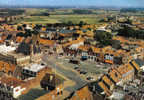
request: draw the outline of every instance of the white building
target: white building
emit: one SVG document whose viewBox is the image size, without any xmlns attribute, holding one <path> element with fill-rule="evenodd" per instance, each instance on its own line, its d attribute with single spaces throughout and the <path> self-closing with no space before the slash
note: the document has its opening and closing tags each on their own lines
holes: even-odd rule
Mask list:
<svg viewBox="0 0 144 100">
<path fill-rule="evenodd" d="M 39 72 L 43 69 L 47 67 L 46 66 L 45 64 L 31 64 L 23 68 L 22 73 L 23 74 L 25 78 L 32 77 L 36 77 L 38 72 Z"/>
<path fill-rule="evenodd" d="M 8 46 L 4 45 L 0 45 L 0 53 L 6 53 L 11 52 L 16 50 L 16 47 Z"/>
<path fill-rule="evenodd" d="M 80 41 L 82 42 L 72 44 L 69 48 L 69 49 L 73 49 L 77 50 L 79 46 L 84 45 L 84 41 Z"/>
</svg>

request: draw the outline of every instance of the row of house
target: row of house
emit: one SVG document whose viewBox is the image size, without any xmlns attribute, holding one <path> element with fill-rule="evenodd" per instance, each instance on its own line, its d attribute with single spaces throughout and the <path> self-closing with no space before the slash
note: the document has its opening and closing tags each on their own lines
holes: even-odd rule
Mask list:
<svg viewBox="0 0 144 100">
<path fill-rule="evenodd" d="M 67 43 L 63 45 L 64 50 L 66 54 L 66 55 L 71 56 L 75 56 L 80 55 L 82 59 L 89 59 L 93 61 L 99 61 L 112 64 L 122 64 L 126 59 L 127 61 L 126 57 L 128 57 L 130 55 L 129 52 L 124 51 L 126 50 L 120 50 L 122 49 L 115 51 L 117 50 L 113 50 L 111 46 L 109 46 L 102 48 L 98 48 L 93 46 L 85 45 L 84 44 L 84 39 L 80 39 L 82 40 L 75 40 Z"/>
<path fill-rule="evenodd" d="M 96 92 L 97 92 L 103 95 L 105 94 L 109 97 L 112 97 L 113 91 L 115 87 L 115 86 L 120 85 L 118 86 L 123 86 L 124 83 L 129 81 L 133 80 L 135 75 L 137 74 L 139 70 L 143 69 L 144 65 L 144 61 L 143 61 L 139 59 L 136 59 L 131 61 L 128 64 L 122 65 L 118 67 L 114 67 L 110 69 L 109 69 L 108 73 L 103 75 L 99 80 L 98 78 L 98 81 L 91 83 L 90 86 L 91 91 Z"/>
</svg>

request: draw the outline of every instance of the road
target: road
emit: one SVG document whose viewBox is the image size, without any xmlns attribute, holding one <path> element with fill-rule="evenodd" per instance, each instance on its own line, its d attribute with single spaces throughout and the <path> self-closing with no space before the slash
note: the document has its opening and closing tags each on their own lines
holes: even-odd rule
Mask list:
<svg viewBox="0 0 144 100">
<path fill-rule="evenodd" d="M 46 56 L 43 56 L 42 60 L 49 65 L 51 66 L 49 67 L 53 67 L 51 68 L 56 69 L 56 71 L 69 79 L 75 82 L 77 84 L 74 86 L 65 88 L 67 91 L 72 92 L 82 87 L 88 83 L 82 79 L 81 78 L 78 74 L 69 69 L 66 69 L 62 67 L 57 65 L 56 62 L 56 58 L 55 60 L 50 57 L 47 56 L 49 55 L 44 55 Z"/>
</svg>

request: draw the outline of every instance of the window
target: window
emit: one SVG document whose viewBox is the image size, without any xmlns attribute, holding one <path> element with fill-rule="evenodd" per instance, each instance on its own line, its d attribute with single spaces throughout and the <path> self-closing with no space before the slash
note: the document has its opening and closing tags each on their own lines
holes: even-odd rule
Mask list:
<svg viewBox="0 0 144 100">
<path fill-rule="evenodd" d="M 29 71 L 27 70 L 24 71 L 27 73 L 29 73 Z"/>
<path fill-rule="evenodd" d="M 34 76 L 36 76 L 36 74 L 38 73 L 34 72 Z"/>
<path fill-rule="evenodd" d="M 33 75 L 33 72 L 31 71 L 30 70 L 30 74 Z"/>
<path fill-rule="evenodd" d="M 117 73 L 115 73 L 115 76 L 118 77 Z"/>
</svg>

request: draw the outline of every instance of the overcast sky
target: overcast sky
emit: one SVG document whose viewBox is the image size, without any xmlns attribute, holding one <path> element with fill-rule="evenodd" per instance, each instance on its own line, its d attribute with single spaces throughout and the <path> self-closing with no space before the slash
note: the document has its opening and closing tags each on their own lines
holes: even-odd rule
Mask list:
<svg viewBox="0 0 144 100">
<path fill-rule="evenodd" d="M 0 5 L 31 5 L 38 6 L 36 5 L 45 6 L 49 5 L 54 6 L 121 6 L 136 7 L 144 7 L 144 0 L 0 0 Z"/>
</svg>

